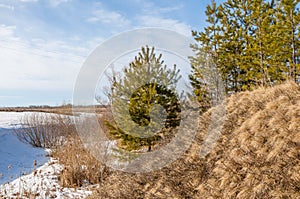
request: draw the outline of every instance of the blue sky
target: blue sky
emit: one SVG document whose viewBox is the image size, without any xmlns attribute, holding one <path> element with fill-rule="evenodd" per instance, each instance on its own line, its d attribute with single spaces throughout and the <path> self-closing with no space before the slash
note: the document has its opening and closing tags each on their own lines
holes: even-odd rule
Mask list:
<svg viewBox="0 0 300 199">
<path fill-rule="evenodd" d="M 175 0 L 112 0 L 108 1 L 86 0 L 0 0 L 0 106 L 22 106 L 48 104 L 55 105 L 72 101 L 72 93 L 75 81 L 81 66 L 89 54 L 102 42 L 116 34 L 136 28 L 153 27 L 159 27 L 176 31 L 190 37 L 190 30 L 202 30 L 205 24 L 205 7 L 211 0 L 187 0 L 183 1 Z"/>
</svg>

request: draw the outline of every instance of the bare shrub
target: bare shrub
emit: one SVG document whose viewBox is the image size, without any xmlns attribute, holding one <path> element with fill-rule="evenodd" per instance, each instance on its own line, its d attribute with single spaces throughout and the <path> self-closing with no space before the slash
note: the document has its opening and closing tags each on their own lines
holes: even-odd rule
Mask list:
<svg viewBox="0 0 300 199">
<path fill-rule="evenodd" d="M 21 142 L 27 143 L 35 147 L 50 148 L 60 145 L 64 142 L 67 137 L 71 136 L 76 133 L 75 125 L 72 121 L 70 116 L 61 115 L 57 114 L 39 113 L 33 113 L 24 116 L 21 120 L 21 128 L 15 128 L 14 133 Z"/>
</svg>

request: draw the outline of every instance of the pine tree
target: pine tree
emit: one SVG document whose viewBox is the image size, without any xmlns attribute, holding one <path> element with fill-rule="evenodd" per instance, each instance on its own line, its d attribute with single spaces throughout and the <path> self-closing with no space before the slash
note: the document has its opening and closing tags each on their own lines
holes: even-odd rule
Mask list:
<svg viewBox="0 0 300 199">
<path fill-rule="evenodd" d="M 166 65 L 163 65 L 164 61 L 161 60 L 162 54 L 157 57 L 154 51 L 154 47 L 150 49 L 148 46 L 142 48 L 138 55 L 123 71 L 123 74 L 119 79 L 116 75 L 112 78 L 113 80 L 109 97 L 112 101 L 112 106 L 115 122 L 106 122 L 112 138 L 119 140 L 121 147 L 127 150 L 140 149 L 148 145 L 148 152 L 159 141 L 166 137 L 170 137 L 173 129 L 180 125 L 180 105 L 179 98 L 175 90 L 177 82 L 181 78 L 175 64 L 173 69 L 168 69 Z"/>
<path fill-rule="evenodd" d="M 291 80 L 297 81 L 300 74 L 299 67 L 299 62 L 298 60 L 300 55 L 299 52 L 300 43 L 299 36 L 300 16 L 299 12 L 299 8 L 296 7 L 300 0 L 283 0 L 277 2 L 277 11 L 278 27 L 277 32 L 279 32 L 281 38 L 280 42 L 281 46 L 281 60 L 283 64 L 289 63 L 287 70 L 288 76 Z"/>
<path fill-rule="evenodd" d="M 202 80 L 205 76 L 203 70 L 199 70 L 203 52 L 207 53 L 213 59 L 215 64 L 225 83 L 227 93 L 232 93 L 246 90 L 250 90 L 260 85 L 269 86 L 279 83 L 289 78 L 299 82 L 300 73 L 299 28 L 299 0 L 232 0 L 228 0 L 218 5 L 213 0 L 210 6 L 208 4 L 206 12 L 208 25 L 204 29 L 204 31 L 191 31 L 198 44 L 191 46 L 197 55 L 191 59 L 192 69 L 192 73 L 190 76 L 190 81 L 195 90 L 195 94 L 200 96 L 205 94 L 205 88 L 208 83 Z"/>
<path fill-rule="evenodd" d="M 197 57 L 191 57 L 190 59 L 192 70 L 189 76 L 190 83 L 193 88 L 194 93 L 200 106 L 200 110 L 203 111 L 207 110 L 210 106 L 211 97 L 209 91 L 209 83 L 214 84 L 207 79 L 211 76 L 211 70 L 218 67 L 219 63 L 219 57 L 218 50 L 220 43 L 221 36 L 220 33 L 221 30 L 219 22 L 222 16 L 220 11 L 222 8 L 216 4 L 215 0 L 212 0 L 211 5 L 207 5 L 206 10 L 207 19 L 206 20 L 209 25 L 205 28 L 203 32 L 192 31 L 192 35 L 199 44 L 193 45 L 191 47 L 195 53 L 196 53 Z"/>
<path fill-rule="evenodd" d="M 227 92 L 237 92 L 241 90 L 241 85 L 240 76 L 243 72 L 241 60 L 243 54 L 244 44 L 245 40 L 241 39 L 243 35 L 243 27 L 241 23 L 241 19 L 243 19 L 243 14 L 245 14 L 241 12 L 240 6 L 243 5 L 243 1 L 237 0 L 232 0 L 234 1 L 229 0 L 223 4 L 222 8 L 223 16 L 221 21 L 222 31 L 222 41 L 219 50 L 221 66 L 219 69 L 220 71 L 226 79 L 225 80 L 227 83 Z"/>
<path fill-rule="evenodd" d="M 251 18 L 252 24 L 251 33 L 251 46 L 246 50 L 250 51 L 253 58 L 252 63 L 252 68 L 251 68 L 255 75 L 255 84 L 260 85 L 271 85 L 271 81 L 269 71 L 271 66 L 269 61 L 273 58 L 271 46 L 273 37 L 272 36 L 272 29 L 271 27 L 273 19 L 272 17 L 273 9 L 273 4 L 267 3 L 262 0 L 254 0 L 251 8 L 252 10 Z"/>
<path fill-rule="evenodd" d="M 204 70 L 208 70 L 207 64 L 205 64 L 205 56 L 200 57 L 200 53 L 198 48 L 198 54 L 197 59 L 193 58 L 190 60 L 192 69 L 191 73 L 189 76 L 190 83 L 193 89 L 193 92 L 196 97 L 196 100 L 199 104 L 199 108 L 201 112 L 205 112 L 209 108 L 211 107 L 211 102 L 210 104 L 211 98 L 209 92 L 208 82 L 207 81 L 205 75 L 206 74 Z M 202 55 L 207 55 L 206 52 L 202 52 Z"/>
</svg>

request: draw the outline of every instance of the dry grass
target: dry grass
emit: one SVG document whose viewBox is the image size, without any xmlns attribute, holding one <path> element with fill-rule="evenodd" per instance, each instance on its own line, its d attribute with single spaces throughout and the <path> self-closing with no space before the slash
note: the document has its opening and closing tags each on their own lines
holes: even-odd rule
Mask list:
<svg viewBox="0 0 300 199">
<path fill-rule="evenodd" d="M 84 148 L 81 141 L 78 137 L 72 137 L 61 147 L 55 150 L 52 154 L 54 158 L 58 160 L 60 164 L 64 165 L 64 169 L 62 171 L 60 175 L 60 182 L 61 186 L 66 187 L 79 187 L 92 184 L 98 184 L 102 182 L 110 173 L 108 168 L 96 159 L 86 150 Z"/>
<path fill-rule="evenodd" d="M 288 82 L 273 88 L 261 88 L 251 92 L 245 92 L 231 96 L 227 99 L 225 124 L 220 137 L 214 149 L 204 158 L 199 158 L 199 153 L 209 125 L 212 109 L 203 115 L 198 123 L 200 127 L 193 144 L 184 157 L 158 171 L 148 173 L 134 174 L 115 172 L 101 183 L 100 187 L 89 199 L 108 198 L 300 198 L 300 87 L 294 83 Z"/>
<path fill-rule="evenodd" d="M 200 184 L 197 188 L 201 193 L 208 193 L 208 196 L 228 198 L 295 198 L 300 197 L 300 177 L 299 173 L 300 167 L 300 124 L 300 87 L 293 83 L 286 83 L 286 84 L 267 89 L 259 89 L 253 92 L 246 92 L 233 96 L 228 99 L 227 112 L 228 110 L 227 121 L 222 136 L 213 152 L 205 159 L 215 164 L 206 182 Z"/>
<path fill-rule="evenodd" d="M 18 138 L 22 141 L 30 144 L 36 147 L 51 148 L 51 156 L 58 160 L 60 164 L 64 165 L 64 168 L 60 174 L 59 178 L 62 187 L 79 187 L 92 184 L 98 184 L 104 180 L 109 174 L 108 168 L 92 156 L 84 147 L 77 133 L 75 124 L 72 117 L 58 114 L 38 113 L 34 113 L 24 117 L 22 120 L 22 128 L 16 128 L 15 133 Z"/>
</svg>

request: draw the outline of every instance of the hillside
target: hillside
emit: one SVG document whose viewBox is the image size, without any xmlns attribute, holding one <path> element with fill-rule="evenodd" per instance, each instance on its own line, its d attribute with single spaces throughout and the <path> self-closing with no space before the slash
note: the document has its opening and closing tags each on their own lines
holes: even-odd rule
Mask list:
<svg viewBox="0 0 300 199">
<path fill-rule="evenodd" d="M 210 122 L 211 109 L 202 116 L 199 121 L 200 127 L 193 144 L 185 156 L 162 169 L 154 172 L 137 174 L 132 174 L 120 172 L 115 172 L 102 183 L 99 189 L 88 199 L 105 198 L 300 198 L 300 87 L 294 83 L 289 82 L 272 88 L 261 88 L 251 92 L 245 92 L 234 95 L 227 99 L 225 124 L 218 142 L 211 152 L 204 158 L 199 158 L 199 152 Z"/>
</svg>

